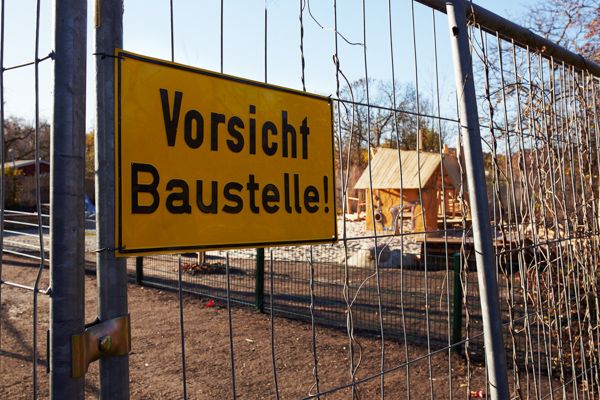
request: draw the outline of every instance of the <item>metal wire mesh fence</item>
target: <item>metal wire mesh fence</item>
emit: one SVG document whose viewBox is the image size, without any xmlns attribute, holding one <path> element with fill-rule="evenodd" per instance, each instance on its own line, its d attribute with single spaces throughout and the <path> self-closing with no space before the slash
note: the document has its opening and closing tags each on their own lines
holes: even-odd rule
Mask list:
<svg viewBox="0 0 600 400">
<path fill-rule="evenodd" d="M 340 294 L 343 288 L 345 270 L 339 260 L 335 260 L 335 251 L 329 246 L 314 246 L 313 252 L 323 254 L 332 261 L 313 261 L 314 274 L 311 285 L 309 254 L 309 249 L 288 248 L 274 249 L 273 274 L 273 305 L 270 301 L 271 294 L 268 282 L 257 282 L 257 266 L 255 250 L 241 251 L 229 251 L 230 272 L 230 298 L 232 302 L 248 306 L 269 310 L 272 306 L 277 315 L 308 321 L 313 318 L 318 325 L 346 328 L 346 304 Z M 427 289 L 423 283 L 423 265 L 418 261 L 401 269 L 397 266 L 384 268 L 381 274 L 382 304 L 385 317 L 384 330 L 386 337 L 398 340 L 403 339 L 402 326 L 406 323 L 406 334 L 412 344 L 424 344 L 427 332 L 424 313 L 426 291 L 431 296 L 433 305 L 430 314 L 429 335 L 435 348 L 444 347 L 452 333 L 452 326 L 448 325 L 448 309 L 454 310 L 455 304 L 461 312 L 461 319 L 451 313 L 452 323 L 459 323 L 467 312 L 462 312 L 463 302 L 462 292 L 453 286 L 460 279 L 461 263 L 460 254 L 456 253 L 448 262 L 444 256 L 428 256 L 430 276 Z M 226 256 L 224 252 L 207 252 L 200 264 L 196 253 L 183 256 L 183 287 L 186 292 L 209 297 L 223 301 L 227 300 Z M 372 274 L 370 263 L 347 267 L 349 290 L 358 295 L 352 300 L 354 330 L 367 334 L 377 334 L 379 327 L 377 316 L 377 288 L 365 279 Z M 163 255 L 131 259 L 127 262 L 130 280 L 144 286 L 175 290 L 178 284 L 178 256 Z M 477 319 L 481 312 L 477 290 L 468 293 L 469 312 L 475 324 L 481 323 Z M 466 275 L 470 285 L 476 285 L 476 271 L 472 268 Z M 266 279 L 271 275 L 271 264 L 267 262 Z M 399 306 L 401 293 L 404 298 L 404 310 Z M 262 293 L 256 291 L 257 284 L 265 288 Z M 507 297 L 507 286 L 502 288 L 502 296 Z M 475 330 L 481 335 L 481 326 Z M 313 306 L 312 312 L 309 306 L 312 300 Z M 290 258 L 290 252 L 297 255 Z"/>
<path fill-rule="evenodd" d="M 475 193 L 488 201 L 494 264 L 483 266 L 497 278 L 501 331 L 490 333 L 504 339 L 511 398 L 596 398 L 600 395 L 598 274 L 600 239 L 600 133 L 599 129 L 600 83 L 595 65 L 533 44 L 535 40 L 482 9 L 467 5 L 468 31 L 473 73 L 461 83 L 474 82 L 478 111 L 484 165 L 475 166 L 466 151 L 459 108 L 463 87 L 454 87 L 448 75 L 457 67 L 447 46 L 467 26 L 448 26 L 445 4 L 437 1 L 321 3 L 300 0 L 295 8 L 269 1 L 232 6 L 226 0 L 207 6 L 169 4 L 165 42 L 171 60 L 198 65 L 185 51 L 189 38 L 176 35 L 187 15 L 199 10 L 210 13 L 219 34 L 213 69 L 298 89 L 324 92 L 334 100 L 337 227 L 340 242 L 330 245 L 299 246 L 151 256 L 127 259 L 129 280 L 145 286 L 179 291 L 182 397 L 202 397 L 190 388 L 194 358 L 185 353 L 186 333 L 190 328 L 184 314 L 184 292 L 217 299 L 227 310 L 228 361 L 228 391 L 223 389 L 220 396 L 236 398 L 248 390 L 235 380 L 247 354 L 236 348 L 236 321 L 232 314 L 233 304 L 256 308 L 270 317 L 270 353 L 270 377 L 265 396 L 317 398 L 347 396 L 352 398 L 481 397 L 498 395 L 482 327 L 489 312 L 476 263 Z M 36 258 L 42 269 L 47 256 L 47 224 L 40 202 L 39 165 L 36 161 L 37 211 L 2 211 L 2 254 Z M 291 389 L 294 383 L 281 364 L 281 354 L 293 351 L 284 346 L 276 328 L 281 316 L 310 324 L 310 345 L 297 351 L 309 354 L 311 368 L 301 395 Z M 328 350 L 320 341 L 320 335 L 334 335 L 344 331 L 345 365 L 323 367 L 319 360 Z M 228 42 L 245 43 L 250 36 L 255 59 L 265 63 L 257 68 L 237 57 L 239 46 L 228 47 Z M 99 250 L 92 230 L 85 241 L 90 273 Z M 475 167 L 484 170 L 489 190 L 467 183 Z M 245 12 L 259 22 L 248 23 L 244 38 L 235 24 Z M 342 383 L 328 379 L 334 369 L 347 371 Z M 33 356 L 36 361 L 37 325 L 34 299 Z M 124 14 L 131 27 L 138 13 L 127 14 L 127 1 Z M 37 297 L 40 274 L 30 288 Z M 33 390 L 36 394 L 36 368 L 33 362 Z M 41 62 L 36 44 L 35 68 Z M 1 80 L 10 68 L 1 68 Z M 376 361 L 366 364 L 367 354 Z M 21 285 L 2 280 L 2 285 Z"/>
<path fill-rule="evenodd" d="M 480 297 L 470 255 L 473 249 L 468 191 L 481 189 L 467 187 L 461 143 L 448 149 L 449 138 L 455 137 L 460 124 L 457 112 L 441 105 L 440 65 L 449 65 L 438 52 L 435 11 L 432 15 L 434 78 L 419 76 L 421 31 L 415 29 L 415 3 L 411 8 L 414 97 L 399 92 L 394 64 L 392 5 L 388 7 L 391 77 L 387 89 L 372 81 L 368 72 L 367 39 L 367 8 L 362 4 L 362 41 L 350 42 L 337 26 L 337 9 L 334 3 L 334 59 L 336 82 L 336 147 L 338 174 L 339 230 L 342 240 L 339 245 L 273 249 L 267 255 L 265 306 L 276 314 L 346 329 L 352 344 L 355 332 L 377 334 L 381 339 L 381 371 L 367 379 L 382 379 L 380 395 L 384 398 L 384 344 L 387 339 L 423 346 L 420 355 L 406 356 L 405 367 L 424 356 L 428 360 L 429 392 L 432 397 L 441 390 L 430 382 L 435 380 L 431 358 L 438 352 L 464 348 L 467 378 L 466 393 L 472 392 L 470 382 L 482 373 L 472 363 L 483 359 Z M 483 30 L 475 18 L 470 31 L 475 83 L 479 100 L 486 174 L 491 188 L 488 200 L 492 215 L 493 238 L 505 340 L 512 378 L 510 384 L 513 395 L 525 398 L 594 395 L 596 323 L 594 319 L 596 252 L 592 242 L 597 239 L 597 151 L 594 110 L 597 79 L 535 51 L 487 27 Z M 183 264 L 183 287 L 188 291 L 249 305 L 262 303 L 256 291 L 259 265 L 254 251 L 207 252 L 200 261 L 189 257 Z M 176 287 L 175 261 L 163 256 L 146 259 L 130 269 L 140 282 Z M 363 59 L 364 75 L 354 82 L 347 78 L 337 42 L 340 38 Z M 305 90 L 305 18 L 325 30 L 306 2 L 300 2 L 301 84 Z M 448 356 L 448 396 L 461 392 L 453 385 L 452 362 Z M 432 98 L 424 100 L 423 81 L 434 87 Z M 351 387 L 358 374 L 351 354 Z"/>
<path fill-rule="evenodd" d="M 503 39 L 497 34 L 484 33 L 476 24 L 472 34 L 474 61 L 481 74 L 478 87 L 482 105 L 482 133 L 492 165 L 490 201 L 493 205 L 493 227 L 497 243 L 496 258 L 501 279 L 510 289 L 507 299 L 509 343 L 515 391 L 541 397 L 549 395 L 539 387 L 541 381 L 548 378 L 551 390 L 564 397 L 569 393 L 575 396 L 595 396 L 596 344 L 596 302 L 598 218 L 598 162 L 596 97 L 598 79 L 586 72 L 577 72 L 575 68 L 515 45 L 514 41 Z M 554 376 L 559 376 L 559 382 L 552 382 Z"/>
<path fill-rule="evenodd" d="M 49 291 L 47 283 L 42 280 L 42 272 L 47 262 L 47 234 L 49 226 L 48 215 L 43 213 L 43 182 L 48 187 L 47 179 L 42 172 L 43 163 L 41 150 L 42 144 L 42 122 L 40 116 L 40 86 L 48 83 L 46 77 L 55 53 L 44 48 L 40 40 L 41 10 L 42 6 L 40 1 L 27 3 L 31 36 L 28 47 L 31 57 L 23 58 L 23 52 L 8 54 L 5 50 L 7 44 L 13 46 L 14 37 L 6 37 L 6 22 L 18 11 L 11 5 L 5 5 L 4 0 L 0 6 L 0 118 L 2 125 L 0 132 L 0 166 L 1 170 L 0 199 L 0 222 L 1 226 L 0 241 L 0 344 L 7 327 L 4 307 L 5 299 L 2 295 L 2 288 L 7 287 L 16 290 L 30 292 L 31 304 L 30 356 L 31 366 L 31 390 L 33 398 L 37 398 L 38 382 L 39 336 L 38 295 L 47 295 Z M 29 91 L 28 99 L 33 106 L 28 110 L 33 121 L 33 126 L 28 139 L 32 150 L 30 159 L 23 165 L 23 160 L 19 160 L 19 168 L 28 169 L 32 172 L 29 177 L 21 177 L 14 158 L 13 149 L 8 149 L 7 143 L 13 142 L 16 138 L 7 136 L 5 108 L 6 97 L 5 86 L 14 76 L 18 82 L 25 73 L 33 84 L 31 88 L 17 87 L 18 91 Z M 29 258 L 38 262 L 37 271 L 32 281 L 22 281 L 4 280 L 3 275 L 3 262 L 6 255 Z M 11 200 L 7 194 L 28 198 L 26 209 L 9 209 L 5 207 Z M 9 164 L 8 155 L 13 159 Z"/>
</svg>

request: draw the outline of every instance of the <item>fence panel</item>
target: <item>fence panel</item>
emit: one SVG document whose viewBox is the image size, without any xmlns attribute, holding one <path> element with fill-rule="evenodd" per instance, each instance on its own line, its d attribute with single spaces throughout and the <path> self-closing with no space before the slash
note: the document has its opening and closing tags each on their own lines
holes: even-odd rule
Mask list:
<svg viewBox="0 0 600 400">
<path fill-rule="evenodd" d="M 2 232 L 0 238 L 0 341 L 3 377 L 11 372 L 9 379 L 1 385 L 3 391 L 8 389 L 15 378 L 24 382 L 20 392 L 37 399 L 41 380 L 45 381 L 44 375 L 39 373 L 39 367 L 45 359 L 42 340 L 47 318 L 39 315 L 38 302 L 46 302 L 49 291 L 47 277 L 43 272 L 48 260 L 48 247 L 47 234 L 49 226 L 48 215 L 42 210 L 43 204 L 48 202 L 47 162 L 42 161 L 42 137 L 48 139 L 48 125 L 41 120 L 40 108 L 49 107 L 39 99 L 43 92 L 50 87 L 48 76 L 53 64 L 54 53 L 48 48 L 48 44 L 42 36 L 48 19 L 47 7 L 37 1 L 24 3 L 21 10 L 13 4 L 1 3 L 0 28 L 0 118 L 3 124 L 0 133 L 0 205 L 0 223 Z M 22 170 L 17 170 L 13 150 L 8 148 L 8 143 L 14 143 L 15 139 L 28 140 L 30 155 Z M 25 123 L 13 116 L 9 122 L 6 114 L 7 100 L 15 112 L 13 104 L 28 102 L 25 111 L 32 124 L 16 134 L 14 128 Z M 19 264 L 33 267 L 36 272 L 32 275 L 15 274 L 14 266 Z M 7 26 L 14 28 L 14 23 L 20 23 L 24 33 L 21 37 L 6 34 Z M 19 377 L 17 365 L 23 360 L 27 362 L 28 372 Z M 14 100 L 7 93 L 7 86 L 10 93 L 19 92 L 19 99 Z M 27 326 L 27 334 L 22 336 L 17 329 Z M 25 208 L 16 208 L 16 199 L 23 203 Z M 17 312 L 22 318 L 14 318 L 15 310 L 22 310 Z M 7 133 L 12 122 L 12 137 Z M 16 49 L 20 49 L 10 52 L 7 48 Z"/>
<path fill-rule="evenodd" d="M 267 251 L 265 306 L 276 314 L 316 324 L 346 329 L 349 339 L 350 385 L 359 387 L 373 380 L 380 381 L 379 395 L 386 393 L 385 379 L 401 369 L 406 371 L 405 394 L 428 391 L 430 396 L 477 395 L 487 380 L 484 361 L 481 305 L 474 264 L 469 190 L 481 190 L 466 186 L 464 157 L 458 133 L 459 119 L 456 109 L 442 104 L 455 92 L 440 81 L 439 72 L 450 65 L 449 53 L 437 50 L 445 17 L 434 11 L 428 33 L 422 24 L 416 29 L 413 21 L 428 10 L 413 2 L 407 9 L 390 4 L 385 12 L 356 3 L 359 30 L 352 36 L 337 26 L 339 5 L 335 5 L 331 23 L 336 83 L 336 155 L 340 242 L 335 245 L 277 248 Z M 499 23 L 478 7 L 470 10 L 470 37 L 484 157 L 499 296 L 512 397 L 527 398 L 594 396 L 598 389 L 595 381 L 597 332 L 594 314 L 598 230 L 597 171 L 597 78 L 575 66 L 554 60 L 523 44 L 522 32 L 494 31 Z M 208 252 L 202 263 L 184 262 L 184 287 L 191 292 L 251 305 L 255 294 L 255 251 Z M 311 10 L 309 2 L 300 2 L 300 83 L 305 89 L 311 60 L 306 54 L 312 29 L 327 31 L 328 25 L 321 18 L 323 9 Z M 361 374 L 356 334 L 381 337 L 380 369 Z M 161 264 L 144 265 L 144 283 L 172 286 L 176 283 L 165 255 Z M 370 12 L 390 25 L 374 34 L 389 52 L 367 46 Z M 379 64 L 391 66 L 387 83 L 373 82 L 368 50 L 376 53 Z M 425 35 L 433 41 L 432 74 L 425 76 L 420 72 Z M 388 340 L 404 346 L 404 358 L 395 366 L 387 366 L 385 350 Z M 410 385 L 410 368 L 423 360 L 429 384 Z M 412 39 L 394 47 L 394 29 L 402 29 L 402 13 Z M 394 65 L 394 58 L 411 54 L 413 73 Z M 347 77 L 344 65 L 363 64 L 363 75 L 350 67 Z M 446 373 L 439 373 L 439 354 L 445 354 Z M 322 390 L 323 395 L 347 388 L 343 386 Z M 413 93 L 401 90 L 407 79 Z M 433 86 L 433 96 L 418 87 Z M 441 4 L 423 2 L 442 12 Z M 483 26 L 477 20 L 478 14 L 489 25 Z M 463 371 L 452 373 L 458 363 Z M 231 264 L 226 275 L 225 259 Z M 454 351 L 462 355 L 457 362 Z"/>
</svg>

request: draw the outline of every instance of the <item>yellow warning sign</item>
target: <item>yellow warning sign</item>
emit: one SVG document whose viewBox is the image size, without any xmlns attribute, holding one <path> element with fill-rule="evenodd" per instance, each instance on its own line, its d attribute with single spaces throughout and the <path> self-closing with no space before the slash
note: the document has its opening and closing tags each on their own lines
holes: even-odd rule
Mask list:
<svg viewBox="0 0 600 400">
<path fill-rule="evenodd" d="M 157 253 L 169 253 L 207 249 L 284 245 L 286 244 L 331 242 L 336 240 L 336 218 L 333 163 L 332 102 L 328 98 L 194 68 L 118 50 L 116 60 L 115 101 L 116 113 L 115 124 L 117 255 L 124 256 Z"/>
</svg>

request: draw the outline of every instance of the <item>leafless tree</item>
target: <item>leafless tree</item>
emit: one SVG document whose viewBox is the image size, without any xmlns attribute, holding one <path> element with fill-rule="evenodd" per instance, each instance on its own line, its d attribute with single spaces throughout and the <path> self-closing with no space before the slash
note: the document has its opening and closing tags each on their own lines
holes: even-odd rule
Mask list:
<svg viewBox="0 0 600 400">
<path fill-rule="evenodd" d="M 535 32 L 565 47 L 575 51 L 596 62 L 600 61 L 600 0 L 545 0 L 537 3 L 530 8 L 524 23 Z"/>
<path fill-rule="evenodd" d="M 12 158 L 16 160 L 31 159 L 35 159 L 35 127 L 20 118 L 11 117 L 4 121 L 4 130 L 5 150 L 4 159 L 8 162 Z M 50 136 L 50 125 L 45 121 L 40 124 L 39 130 L 40 150 L 40 158 L 43 160 L 49 160 Z"/>
</svg>

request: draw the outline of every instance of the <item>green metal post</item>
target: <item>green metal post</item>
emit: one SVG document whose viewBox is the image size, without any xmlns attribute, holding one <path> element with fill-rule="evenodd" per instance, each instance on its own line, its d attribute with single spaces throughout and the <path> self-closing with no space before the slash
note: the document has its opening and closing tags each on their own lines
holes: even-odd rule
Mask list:
<svg viewBox="0 0 600 400">
<path fill-rule="evenodd" d="M 461 353 L 461 346 L 456 345 L 462 340 L 462 314 L 463 294 L 460 276 L 461 270 L 461 254 L 457 252 L 454 256 L 454 294 L 453 303 L 452 326 L 452 339 L 453 351 L 456 353 Z"/>
<path fill-rule="evenodd" d="M 143 285 L 144 276 L 143 267 L 143 257 L 136 257 L 136 272 L 135 276 L 136 284 L 141 285 L 139 286 Z"/>
<path fill-rule="evenodd" d="M 256 265 L 255 298 L 255 305 L 256 309 L 260 312 L 264 312 L 264 271 L 265 265 L 264 260 L 265 260 L 263 248 L 258 248 L 256 252 Z"/>
</svg>

